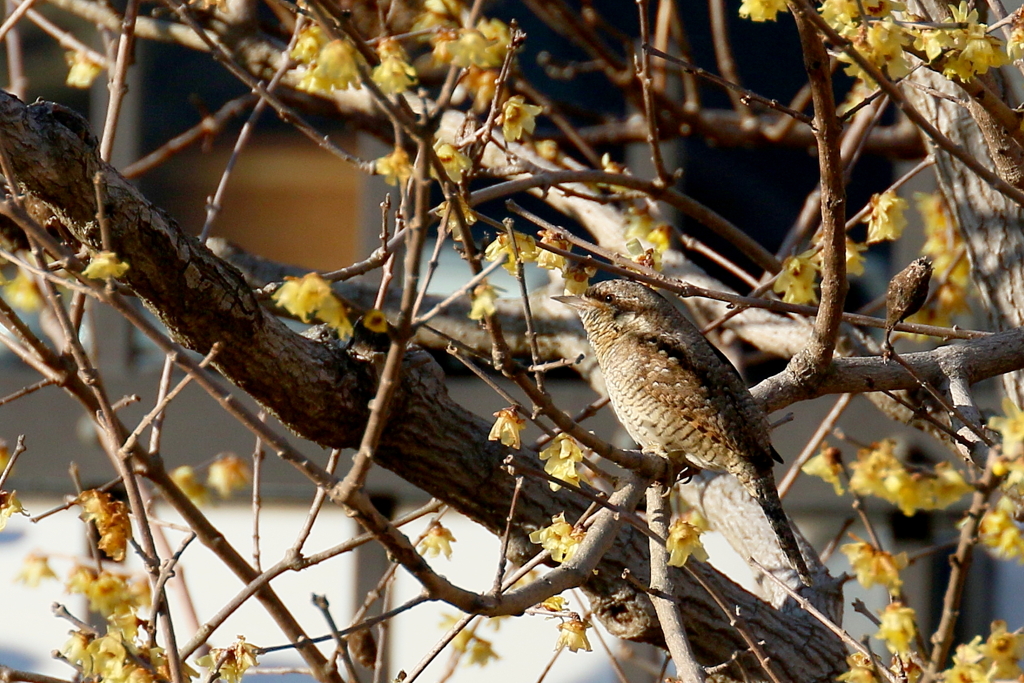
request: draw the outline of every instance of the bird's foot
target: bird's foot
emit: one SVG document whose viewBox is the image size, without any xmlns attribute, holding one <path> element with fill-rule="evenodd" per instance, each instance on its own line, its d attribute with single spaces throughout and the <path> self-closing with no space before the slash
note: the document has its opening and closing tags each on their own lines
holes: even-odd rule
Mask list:
<svg viewBox="0 0 1024 683">
<path fill-rule="evenodd" d="M 695 475 L 699 470 L 688 465 L 682 465 L 671 472 L 672 483 L 682 483 L 686 484 L 690 482 Z"/>
</svg>

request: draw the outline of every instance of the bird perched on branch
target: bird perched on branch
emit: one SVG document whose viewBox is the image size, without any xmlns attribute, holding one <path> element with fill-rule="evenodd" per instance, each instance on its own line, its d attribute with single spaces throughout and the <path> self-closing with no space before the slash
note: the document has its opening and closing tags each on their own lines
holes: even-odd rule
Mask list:
<svg viewBox="0 0 1024 683">
<path fill-rule="evenodd" d="M 644 451 L 666 457 L 674 467 L 725 471 L 736 477 L 762 508 L 784 552 L 805 584 L 812 585 L 810 574 L 780 502 L 773 475 L 773 461 L 782 461 L 770 442 L 767 416 L 729 361 L 665 297 L 638 283 L 621 279 L 606 281 L 592 286 L 580 297 L 554 297 L 577 310 L 603 373 L 613 409 L 626 430 Z"/>
</svg>

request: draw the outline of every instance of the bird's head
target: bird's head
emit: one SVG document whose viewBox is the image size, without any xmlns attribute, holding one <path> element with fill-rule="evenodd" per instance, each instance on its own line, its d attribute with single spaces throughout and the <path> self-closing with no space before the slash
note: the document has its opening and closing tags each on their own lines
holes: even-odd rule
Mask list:
<svg viewBox="0 0 1024 683">
<path fill-rule="evenodd" d="M 616 279 L 598 283 L 590 287 L 581 296 L 564 296 L 552 298 L 576 309 L 589 335 L 605 332 L 628 330 L 642 332 L 647 328 L 657 329 L 664 324 L 664 316 L 674 317 L 677 313 L 672 305 L 662 296 L 645 285 L 623 279 Z"/>
</svg>

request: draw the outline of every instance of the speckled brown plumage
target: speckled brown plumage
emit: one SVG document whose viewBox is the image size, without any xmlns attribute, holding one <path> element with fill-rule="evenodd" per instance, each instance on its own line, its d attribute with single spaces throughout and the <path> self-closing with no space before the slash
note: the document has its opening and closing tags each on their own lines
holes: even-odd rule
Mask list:
<svg viewBox="0 0 1024 683">
<path fill-rule="evenodd" d="M 577 309 L 602 369 L 613 409 L 626 430 L 644 451 L 667 457 L 674 465 L 732 473 L 760 504 L 782 547 L 804 582 L 810 584 L 809 573 L 779 499 L 773 475 L 773 460 L 782 461 L 770 443 L 767 417 L 729 361 L 668 300 L 648 287 L 626 280 L 611 280 L 591 286 L 582 297 L 564 297 L 559 299 Z"/>
</svg>

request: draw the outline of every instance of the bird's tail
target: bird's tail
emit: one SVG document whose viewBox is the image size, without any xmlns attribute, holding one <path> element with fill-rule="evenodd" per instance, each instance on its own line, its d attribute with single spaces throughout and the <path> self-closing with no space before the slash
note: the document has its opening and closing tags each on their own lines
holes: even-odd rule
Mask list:
<svg viewBox="0 0 1024 683">
<path fill-rule="evenodd" d="M 781 548 L 797 572 L 802 582 L 809 586 L 813 585 L 807 565 L 788 519 L 782 507 L 773 476 L 769 470 L 768 474 L 751 476 L 744 484 L 748 490 L 757 500 L 761 506 L 769 523 L 778 539 Z"/>
</svg>

